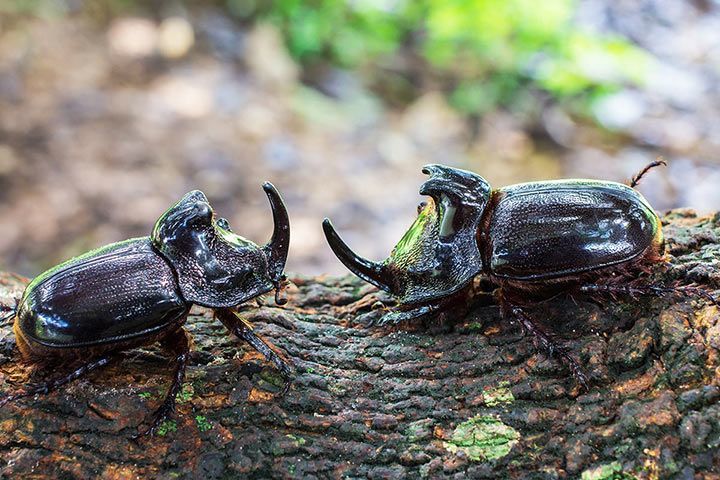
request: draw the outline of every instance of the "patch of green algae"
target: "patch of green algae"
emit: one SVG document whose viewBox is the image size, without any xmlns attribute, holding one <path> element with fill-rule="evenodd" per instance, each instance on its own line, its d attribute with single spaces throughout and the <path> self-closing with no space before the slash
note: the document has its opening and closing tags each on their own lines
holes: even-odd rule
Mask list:
<svg viewBox="0 0 720 480">
<path fill-rule="evenodd" d="M 616 461 L 611 463 L 602 465 L 591 469 L 585 470 L 581 475 L 581 480 L 636 480 L 637 477 L 622 471 L 622 465 Z"/>
<path fill-rule="evenodd" d="M 177 431 L 177 423 L 172 420 L 164 420 L 158 427 L 156 431 L 157 435 L 163 437 L 167 435 L 168 433 Z"/>
<path fill-rule="evenodd" d="M 512 448 L 518 441 L 520 434 L 514 429 L 493 416 L 483 415 L 477 415 L 471 419 L 458 425 L 454 431 L 451 439 L 443 446 L 452 453 L 463 451 L 471 460 L 478 461 L 493 460 L 503 457 L 509 453 Z"/>
<path fill-rule="evenodd" d="M 493 407 L 501 405 L 507 405 L 513 403 L 515 399 L 512 392 L 508 386 L 508 382 L 500 382 L 496 388 L 488 389 L 483 392 L 483 400 L 485 405 L 489 407 Z"/>
</svg>

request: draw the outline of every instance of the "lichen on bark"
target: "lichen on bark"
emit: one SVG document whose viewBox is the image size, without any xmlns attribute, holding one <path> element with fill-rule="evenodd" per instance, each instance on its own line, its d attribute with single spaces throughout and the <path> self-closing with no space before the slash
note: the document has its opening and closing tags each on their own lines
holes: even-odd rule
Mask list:
<svg viewBox="0 0 720 480">
<path fill-rule="evenodd" d="M 256 353 L 231 336 L 207 309 L 194 308 L 187 324 L 196 342 L 175 418 L 164 427 L 164 434 L 135 445 L 130 439 L 143 419 L 157 407 L 170 378 L 169 358 L 155 346 L 126 352 L 124 360 L 54 393 L 19 401 L 0 409 L 0 478 L 269 478 L 576 478 L 608 474 L 644 478 L 709 478 L 720 469 L 720 311 L 699 298 L 609 298 L 600 305 L 580 298 L 554 300 L 533 310 L 533 314 L 558 335 L 588 372 L 594 384 L 589 392 L 580 392 L 565 367 L 537 351 L 515 326 L 501 321 L 497 306 L 484 301 L 462 317 L 439 321 L 414 322 L 391 328 L 368 328 L 368 322 L 380 314 L 373 305 L 388 298 L 354 278 L 295 278 L 287 306 L 247 304 L 242 310 L 262 334 L 286 352 L 298 367 L 298 374 L 286 396 L 278 396 L 282 382 L 275 370 Z M 664 218 L 670 263 L 657 280 L 694 282 L 717 294 L 720 284 L 720 216 L 697 218 L 689 211 L 673 211 Z M 447 447 L 471 419 L 493 419 L 518 433 L 507 452 L 494 458 Z M 21 363 L 11 333 L 0 342 L 0 392 L 5 393 L 27 381 L 29 369 Z M 7 304 L 22 291 L 23 282 L 10 275 L 2 276 L 0 301 Z"/>
</svg>

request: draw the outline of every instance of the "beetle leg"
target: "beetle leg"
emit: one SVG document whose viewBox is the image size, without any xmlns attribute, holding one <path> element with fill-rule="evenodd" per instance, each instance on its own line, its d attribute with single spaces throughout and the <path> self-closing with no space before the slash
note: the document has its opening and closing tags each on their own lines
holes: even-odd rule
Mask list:
<svg viewBox="0 0 720 480">
<path fill-rule="evenodd" d="M 137 434 L 132 438 L 136 439 L 145 435 L 153 435 L 159 426 L 175 411 L 176 397 L 180 391 L 184 380 L 187 364 L 190 354 L 190 340 L 187 331 L 183 328 L 179 328 L 162 339 L 162 345 L 174 352 L 176 365 L 171 385 L 162 404 L 153 414 L 153 418 L 150 427 L 146 430 Z"/>
<path fill-rule="evenodd" d="M 468 310 L 473 298 L 473 283 L 447 297 L 435 301 L 431 303 L 411 306 L 401 306 L 386 313 L 377 320 L 369 324 L 369 326 L 384 326 L 390 324 L 398 324 L 402 322 L 440 313 L 444 313 L 452 311 L 456 312 L 463 312 L 456 316 L 463 316 Z"/>
<path fill-rule="evenodd" d="M 407 310 L 393 310 L 385 314 L 369 326 L 384 326 L 390 324 L 396 324 L 434 313 L 435 313 L 443 309 L 443 304 L 438 303 L 423 305 Z"/>
<path fill-rule="evenodd" d="M 635 298 L 640 295 L 644 295 L 663 296 L 667 294 L 676 294 L 684 296 L 688 298 L 699 297 L 704 299 L 720 307 L 720 301 L 702 288 L 690 285 L 679 286 L 643 285 L 632 286 L 626 285 L 602 284 L 587 284 L 579 286 L 579 290 L 584 293 L 594 293 L 625 294 Z"/>
<path fill-rule="evenodd" d="M 39 394 L 46 394 L 59 388 L 60 387 L 78 379 L 94 370 L 100 368 L 109 364 L 113 357 L 112 355 L 108 355 L 96 358 L 80 366 L 73 371 L 61 377 L 57 377 L 43 382 L 34 384 L 15 393 L 0 399 L 0 407 L 8 403 L 21 398 L 32 396 Z"/>
<path fill-rule="evenodd" d="M 0 304 L 0 327 L 4 326 L 12 321 L 16 315 L 19 302 L 19 298 L 15 298 L 15 306 L 11 306 Z"/>
<path fill-rule="evenodd" d="M 533 320 L 523 309 L 504 300 L 501 300 L 502 310 L 503 317 L 510 317 L 516 319 L 525 333 L 532 335 L 533 340 L 537 348 L 550 356 L 554 356 L 569 368 L 576 380 L 587 390 L 589 390 L 589 380 L 582 368 L 568 352 L 564 347 L 554 342 L 550 336 L 540 327 L 536 324 Z"/>
<path fill-rule="evenodd" d="M 231 310 L 226 308 L 220 308 L 215 310 L 215 315 L 232 333 L 248 343 L 257 351 L 261 353 L 265 358 L 273 363 L 283 376 L 285 383 L 281 395 L 283 395 L 288 391 L 293 370 L 291 364 L 277 348 L 254 332 L 252 325 L 247 321 Z"/>
<path fill-rule="evenodd" d="M 15 310 L 3 311 L 5 307 L 0 307 L 0 321 L 0 328 L 11 324 L 15 318 L 16 314 Z M 4 339 L 7 334 L 0 336 L 0 340 Z"/>
</svg>

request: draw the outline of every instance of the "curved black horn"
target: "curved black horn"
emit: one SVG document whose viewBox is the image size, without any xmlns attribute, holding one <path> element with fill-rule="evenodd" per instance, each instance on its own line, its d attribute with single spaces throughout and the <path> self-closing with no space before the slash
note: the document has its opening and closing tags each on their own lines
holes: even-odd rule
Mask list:
<svg viewBox="0 0 720 480">
<path fill-rule="evenodd" d="M 268 272 L 271 278 L 276 284 L 284 279 L 283 272 L 288 254 L 290 235 L 290 229 L 288 212 L 282 198 L 276 188 L 269 182 L 264 182 L 263 187 L 269 200 L 273 214 L 274 230 L 270 241 L 262 248 L 268 261 Z"/>
<path fill-rule="evenodd" d="M 330 247 L 341 262 L 357 276 L 383 290 L 392 293 L 392 289 L 384 277 L 386 276 L 382 265 L 378 263 L 369 261 L 355 254 L 343 241 L 336 232 L 329 219 L 325 218 L 323 222 L 323 229 Z"/>
</svg>

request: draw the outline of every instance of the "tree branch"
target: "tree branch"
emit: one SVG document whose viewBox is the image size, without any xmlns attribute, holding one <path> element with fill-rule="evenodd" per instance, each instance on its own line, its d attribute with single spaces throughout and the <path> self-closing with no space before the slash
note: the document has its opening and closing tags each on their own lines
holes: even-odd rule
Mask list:
<svg viewBox="0 0 720 480">
<path fill-rule="evenodd" d="M 380 313 L 372 305 L 389 298 L 354 278 L 296 278 L 285 307 L 249 305 L 242 310 L 258 331 L 293 359 L 299 372 L 287 395 L 278 397 L 283 378 L 268 362 L 226 331 L 207 309 L 194 308 L 187 325 L 195 344 L 174 422 L 165 424 L 160 436 L 135 444 L 129 438 L 158 405 L 172 374 L 167 355 L 156 347 L 126 352 L 124 360 L 49 395 L 21 400 L 0 409 L 1 478 L 185 478 L 339 478 L 498 477 L 577 478 L 584 472 L 592 478 L 621 478 L 619 471 L 642 478 L 708 478 L 720 469 L 720 312 L 701 298 L 608 298 L 602 305 L 579 298 L 556 299 L 533 310 L 549 332 L 554 332 L 587 370 L 593 387 L 582 395 L 571 376 L 559 363 L 536 352 L 530 339 L 521 337 L 518 326 L 501 323 L 497 306 L 483 301 L 463 318 L 405 324 L 393 329 L 364 327 Z M 666 282 L 695 283 L 716 294 L 720 284 L 720 216 L 698 218 L 690 211 L 675 211 L 664 218 L 670 264 L 657 278 Z M 0 344 L 0 392 L 7 394 L 27 381 L 29 369 L 20 362 L 11 332 Z M 9 303 L 22 292 L 23 283 L 9 274 L 0 280 L 0 302 Z"/>
</svg>

